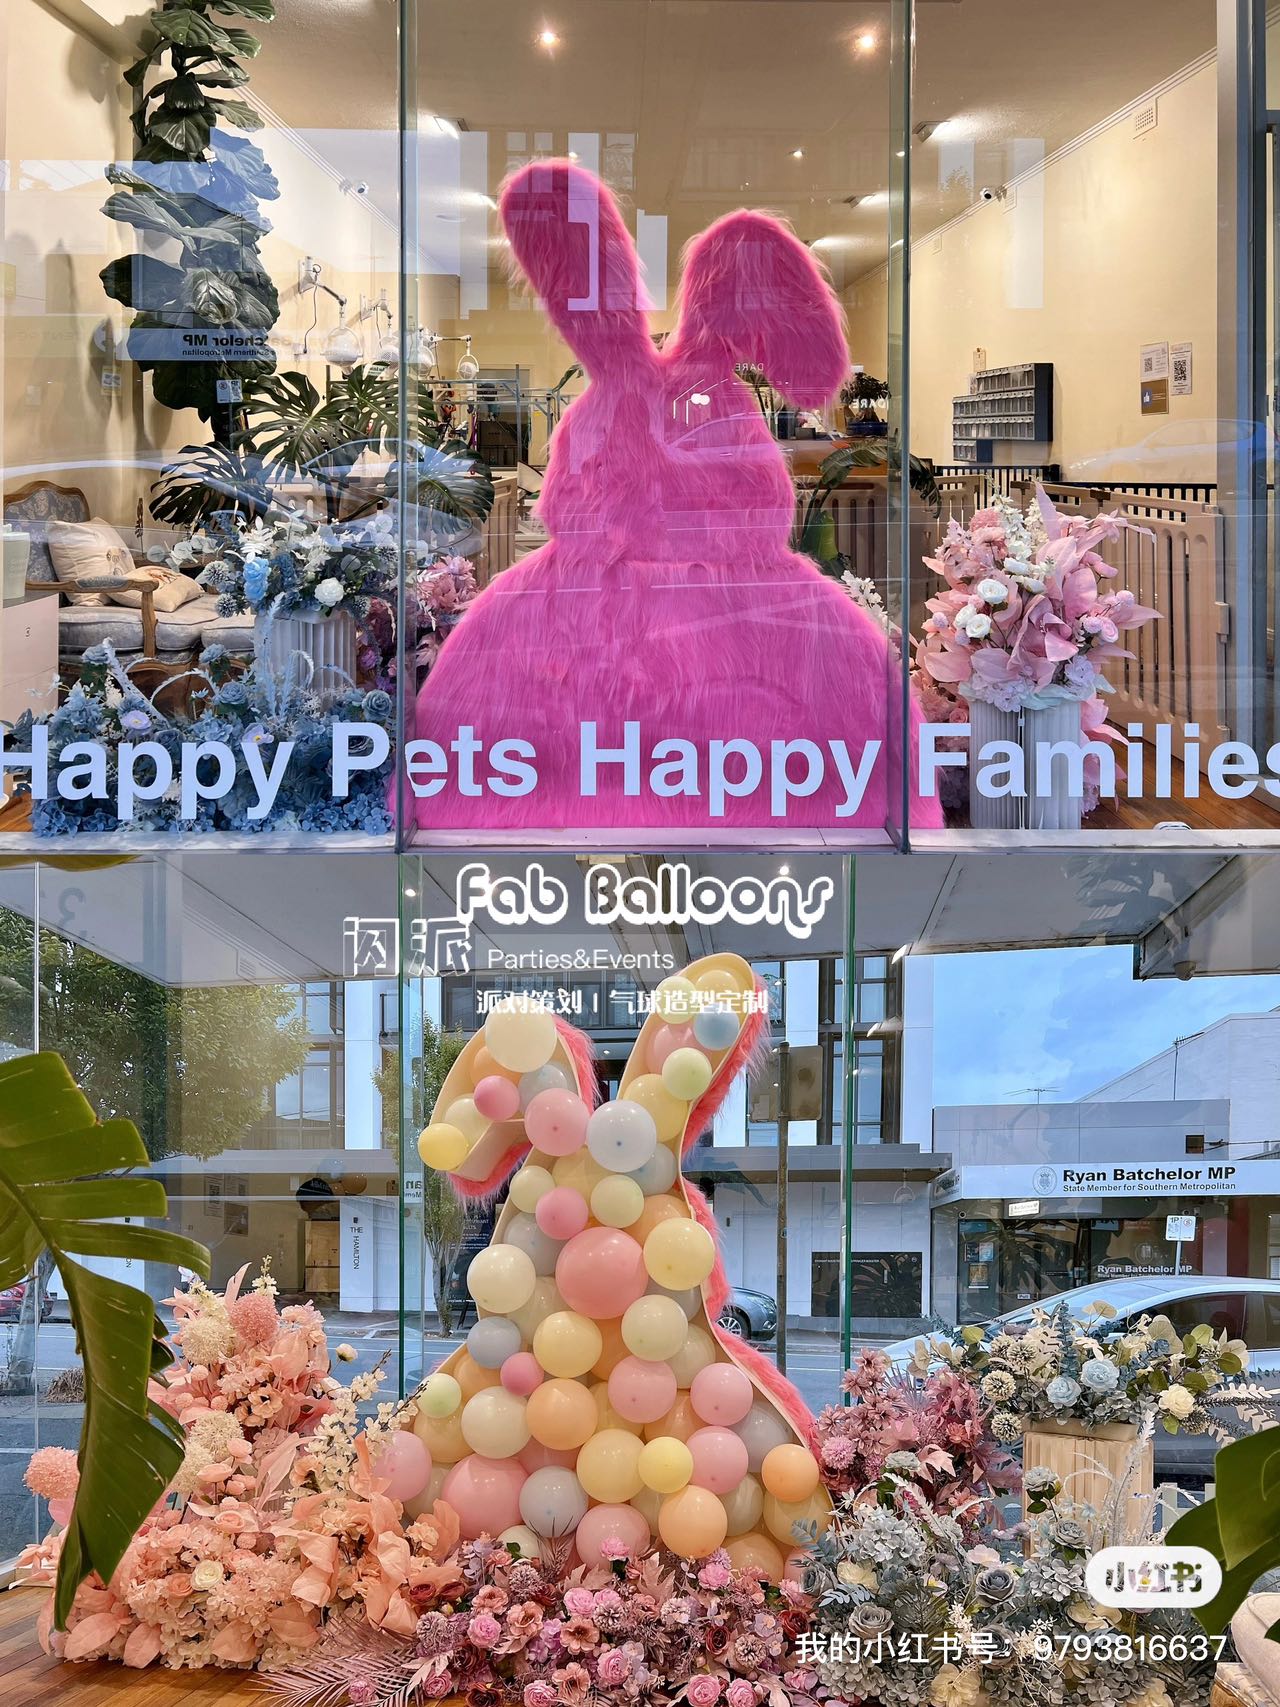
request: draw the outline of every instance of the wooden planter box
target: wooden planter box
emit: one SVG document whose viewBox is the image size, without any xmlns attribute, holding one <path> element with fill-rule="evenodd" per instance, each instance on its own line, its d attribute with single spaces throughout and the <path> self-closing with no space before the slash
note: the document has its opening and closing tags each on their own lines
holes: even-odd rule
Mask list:
<svg viewBox="0 0 1280 1707">
<path fill-rule="evenodd" d="M 1063 1423 L 1038 1422 L 1028 1426 L 1023 1437 L 1023 1474 L 1034 1468 L 1047 1468 L 1059 1478 L 1068 1499 L 1100 1509 L 1124 1475 L 1137 1438 L 1136 1424 L 1112 1423 L 1091 1430 L 1088 1425 L 1075 1421 Z M 1152 1440 L 1145 1440 L 1128 1486 L 1131 1497 L 1151 1496 L 1154 1486 Z M 1137 1511 L 1134 1519 L 1145 1527 L 1146 1507 L 1140 1517 Z M 1027 1495 L 1023 1493 L 1023 1516 L 1027 1514 Z"/>
</svg>

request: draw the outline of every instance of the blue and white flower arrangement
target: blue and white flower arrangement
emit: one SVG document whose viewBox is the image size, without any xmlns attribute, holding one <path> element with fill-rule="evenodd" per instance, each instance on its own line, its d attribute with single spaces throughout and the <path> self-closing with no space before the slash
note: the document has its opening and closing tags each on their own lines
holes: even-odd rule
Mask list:
<svg viewBox="0 0 1280 1707">
<path fill-rule="evenodd" d="M 222 518 L 174 550 L 181 552 L 189 566 L 198 566 L 197 580 L 218 599 L 220 616 L 273 611 L 282 616 L 328 616 L 341 611 L 363 619 L 373 598 L 394 598 L 397 562 L 394 519 L 381 513 L 367 521 L 329 524 L 298 517 L 272 523 L 259 520 L 249 527 L 238 517 Z"/>
</svg>

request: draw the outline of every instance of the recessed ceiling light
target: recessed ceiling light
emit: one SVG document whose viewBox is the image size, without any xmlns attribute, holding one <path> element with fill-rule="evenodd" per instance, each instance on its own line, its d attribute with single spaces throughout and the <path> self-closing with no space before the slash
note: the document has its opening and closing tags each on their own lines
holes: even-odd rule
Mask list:
<svg viewBox="0 0 1280 1707">
<path fill-rule="evenodd" d="M 875 50 L 878 39 L 876 33 L 869 29 L 858 32 L 853 39 L 853 47 L 860 53 L 869 53 Z"/>
<path fill-rule="evenodd" d="M 569 161 L 577 162 L 580 158 L 579 153 L 571 149 L 568 154 Z"/>
<path fill-rule="evenodd" d="M 790 866 L 787 864 L 782 864 L 779 868 L 779 875 L 786 876 L 790 874 Z"/>
<path fill-rule="evenodd" d="M 537 42 L 543 49 L 550 51 L 560 44 L 560 38 L 557 32 L 549 27 L 545 27 L 538 33 Z"/>
<path fill-rule="evenodd" d="M 799 160 L 804 158 L 804 152 L 802 148 L 797 148 L 791 152 L 791 157 L 794 159 Z"/>
</svg>

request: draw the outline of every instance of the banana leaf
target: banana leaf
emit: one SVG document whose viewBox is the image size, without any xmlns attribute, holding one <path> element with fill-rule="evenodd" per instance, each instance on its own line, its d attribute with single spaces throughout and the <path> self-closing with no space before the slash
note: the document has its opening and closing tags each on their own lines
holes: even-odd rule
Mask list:
<svg viewBox="0 0 1280 1707">
<path fill-rule="evenodd" d="M 164 1219 L 168 1202 L 160 1181 L 120 1174 L 149 1161 L 137 1128 L 124 1119 L 99 1123 L 59 1055 L 41 1052 L 0 1063 L 0 1289 L 16 1285 L 30 1274 L 43 1250 L 50 1252 L 66 1290 L 85 1375 L 85 1408 L 79 1445 L 80 1481 L 59 1559 L 54 1605 L 55 1626 L 63 1629 L 78 1585 L 93 1572 L 108 1582 L 144 1518 L 172 1480 L 183 1459 L 182 1428 L 148 1394 L 148 1382 L 173 1360 L 151 1298 L 136 1288 L 89 1268 L 77 1258 L 113 1258 L 184 1266 L 208 1276 L 209 1252 L 188 1238 L 139 1221 Z"/>
<path fill-rule="evenodd" d="M 1168 1544 L 1198 1546 L 1210 1552 L 1223 1567 L 1222 1586 L 1212 1602 L 1195 1610 L 1195 1616 L 1210 1635 L 1222 1633 L 1261 1575 L 1280 1566 L 1280 1431 L 1269 1429 L 1227 1443 L 1214 1459 L 1215 1496 L 1186 1512 L 1170 1527 L 1165 1538 Z M 1267 1637 L 1280 1641 L 1280 1621 L 1267 1630 Z"/>
</svg>

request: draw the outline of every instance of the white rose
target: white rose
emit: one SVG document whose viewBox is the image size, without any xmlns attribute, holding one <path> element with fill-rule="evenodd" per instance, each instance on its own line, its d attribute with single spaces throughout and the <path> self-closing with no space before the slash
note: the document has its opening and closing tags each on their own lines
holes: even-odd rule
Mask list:
<svg viewBox="0 0 1280 1707">
<path fill-rule="evenodd" d="M 1189 1416 L 1195 1405 L 1195 1398 L 1188 1389 L 1180 1385 L 1173 1385 L 1159 1394 L 1158 1401 L 1158 1408 L 1179 1420 L 1184 1420 Z"/>
<path fill-rule="evenodd" d="M 969 618 L 966 628 L 969 638 L 973 640 L 981 640 L 990 634 L 992 626 L 990 617 L 982 613 L 974 613 Z"/>
<path fill-rule="evenodd" d="M 315 595 L 317 602 L 327 607 L 331 608 L 340 603 L 344 596 L 344 589 L 341 582 L 333 577 L 329 577 L 319 582 L 315 589 Z"/>
<path fill-rule="evenodd" d="M 1008 592 L 1005 584 L 993 578 L 988 578 L 978 583 L 976 591 L 986 604 L 993 605 L 1002 605 L 1007 602 Z"/>
<path fill-rule="evenodd" d="M 207 1592 L 221 1586 L 224 1580 L 224 1573 L 220 1564 L 215 1559 L 204 1559 L 197 1563 L 191 1574 L 192 1587 L 199 1592 Z"/>
</svg>

